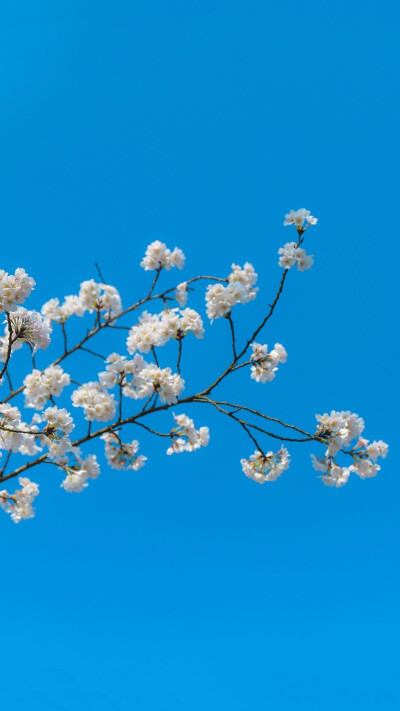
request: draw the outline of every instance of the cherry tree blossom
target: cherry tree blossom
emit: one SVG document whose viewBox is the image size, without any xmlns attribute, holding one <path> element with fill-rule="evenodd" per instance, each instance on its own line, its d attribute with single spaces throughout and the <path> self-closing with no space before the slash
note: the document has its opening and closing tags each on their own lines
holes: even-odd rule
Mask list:
<svg viewBox="0 0 400 711">
<path fill-rule="evenodd" d="M 117 288 L 104 282 L 99 268 L 100 281 L 88 280 L 82 283 L 77 294 L 67 295 L 61 303 L 58 298 L 50 298 L 38 312 L 23 306 L 35 286 L 35 281 L 20 267 L 11 275 L 0 269 L 0 309 L 4 314 L 4 333 L 0 338 L 0 378 L 2 399 L 0 403 L 0 485 L 17 477 L 18 487 L 11 492 L 4 488 L 0 492 L 0 504 L 16 523 L 34 516 L 34 502 L 39 493 L 39 485 L 24 474 L 45 464 L 55 466 L 61 474 L 60 487 L 70 493 L 80 493 L 101 474 L 96 455 L 90 452 L 90 445 L 95 438 L 104 441 L 106 462 L 111 469 L 137 471 L 152 466 L 150 453 L 142 453 L 139 439 L 128 441 L 125 432 L 128 425 L 134 425 L 166 440 L 166 455 L 193 452 L 208 445 L 210 433 L 203 421 L 203 407 L 194 421 L 185 411 L 176 412 L 177 406 L 209 405 L 247 433 L 255 451 L 240 459 L 242 472 L 253 481 L 261 484 L 274 481 L 289 468 L 290 458 L 287 443 L 306 443 L 322 450 L 311 453 L 312 465 L 326 486 L 342 487 L 353 473 L 362 479 L 374 477 L 380 470 L 378 460 L 387 456 L 388 445 L 382 441 L 369 441 L 363 437 L 364 419 L 349 411 L 334 411 L 316 416 L 315 432 L 311 432 L 248 406 L 219 399 L 216 393 L 217 387 L 239 369 L 246 368 L 250 377 L 263 387 L 277 376 L 278 367 L 286 362 L 287 354 L 283 344 L 269 345 L 260 341 L 265 325 L 274 314 L 291 267 L 306 272 L 315 262 L 303 247 L 306 231 L 318 221 L 304 208 L 286 214 L 284 225 L 294 227 L 296 238 L 278 250 L 278 266 L 282 269 L 278 289 L 262 320 L 243 344 L 239 346 L 234 321 L 235 312 L 258 297 L 257 274 L 252 264 L 232 265 L 228 277 L 196 276 L 160 292 L 158 288 L 163 270 L 184 269 L 185 256 L 180 248 L 171 249 L 158 240 L 150 244 L 140 264 L 143 270 L 154 273 L 147 295 L 124 309 Z M 195 394 L 180 370 L 185 338 L 202 339 L 208 330 L 202 315 L 188 305 L 192 290 L 205 282 L 205 318 L 209 323 L 222 318 L 228 322 L 232 359 L 214 381 Z M 66 369 L 68 357 L 79 351 L 91 354 L 96 364 L 102 359 L 102 369 L 93 367 L 92 380 L 83 383 L 76 381 Z M 109 334 L 110 348 L 115 329 L 126 331 L 125 353 L 112 351 L 105 358 L 95 350 L 96 335 L 105 331 Z M 60 355 L 43 369 L 37 367 L 35 357 L 38 350 L 46 350 L 57 331 L 61 334 L 63 347 Z M 32 365 L 17 389 L 13 385 L 13 357 L 16 350 L 26 347 Z M 84 334 L 76 344 L 70 345 L 69 322 L 76 317 L 86 320 Z M 160 351 L 168 342 L 177 342 L 174 363 L 160 365 Z M 161 433 L 154 422 L 158 414 L 171 409 L 171 428 Z M 57 399 L 67 394 L 70 407 L 59 407 Z M 264 444 L 269 440 L 278 441 L 272 451 Z"/>
</svg>

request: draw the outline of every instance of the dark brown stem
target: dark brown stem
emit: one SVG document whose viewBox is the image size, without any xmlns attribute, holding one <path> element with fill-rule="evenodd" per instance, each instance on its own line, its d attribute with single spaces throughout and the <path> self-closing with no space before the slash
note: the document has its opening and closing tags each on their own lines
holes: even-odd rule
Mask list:
<svg viewBox="0 0 400 711">
<path fill-rule="evenodd" d="M 12 330 L 12 324 L 9 312 L 6 312 L 6 316 L 8 325 L 8 344 L 6 358 L 4 365 L 0 373 L 0 380 L 2 379 L 7 369 L 11 356 L 12 347 L 13 343 L 18 339 L 13 337 Z"/>
<path fill-rule="evenodd" d="M 179 331 L 178 334 L 178 348 L 177 369 L 178 374 L 180 374 L 180 366 L 182 354 L 182 342 L 183 338 L 181 333 Z"/>
<path fill-rule="evenodd" d="M 228 313 L 226 317 L 229 322 L 230 326 L 232 343 L 232 347 L 233 357 L 234 361 L 237 361 L 236 343 L 235 336 L 234 326 L 232 318 L 231 312 Z"/>
</svg>

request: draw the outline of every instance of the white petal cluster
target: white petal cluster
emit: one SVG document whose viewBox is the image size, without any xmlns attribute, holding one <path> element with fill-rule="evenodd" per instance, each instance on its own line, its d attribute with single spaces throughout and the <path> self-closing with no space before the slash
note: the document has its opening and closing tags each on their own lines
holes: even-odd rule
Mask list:
<svg viewBox="0 0 400 711">
<path fill-rule="evenodd" d="M 204 331 L 203 323 L 201 317 L 195 310 L 188 308 L 182 310 L 175 308 L 173 309 L 167 309 L 158 314 L 151 314 L 145 311 L 141 316 L 138 324 L 131 328 L 127 340 L 127 348 L 129 353 L 132 354 L 138 351 L 145 353 L 149 352 L 152 348 L 165 345 L 170 339 L 180 339 L 192 332 L 197 338 L 202 338 Z"/>
<path fill-rule="evenodd" d="M 154 364 L 146 363 L 140 354 L 136 354 L 132 360 L 126 360 L 125 356 L 115 353 L 108 356 L 106 370 L 98 374 L 100 383 L 91 383 L 80 387 L 73 395 L 74 406 L 83 406 L 82 404 L 76 405 L 77 401 L 87 403 L 87 394 L 82 391 L 82 387 L 85 388 L 89 385 L 95 389 L 103 388 L 112 389 L 119 383 L 125 396 L 135 399 L 141 399 L 147 397 L 156 392 L 159 394 L 161 402 L 176 403 L 178 397 L 184 388 L 184 381 L 179 374 L 173 374 L 170 367 L 162 369 Z"/>
<path fill-rule="evenodd" d="M 364 420 L 357 415 L 348 411 L 342 411 L 338 412 L 333 410 L 330 414 L 316 415 L 318 425 L 316 434 L 328 443 L 327 455 L 334 456 L 346 446 L 350 445 L 353 439 L 359 438 L 365 427 Z"/>
<path fill-rule="evenodd" d="M 268 345 L 263 345 L 254 342 L 252 345 L 253 352 L 251 356 L 251 360 L 254 364 L 251 368 L 251 378 L 258 382 L 264 383 L 273 380 L 276 372 L 280 363 L 285 363 L 287 359 L 287 354 L 285 349 L 281 344 L 276 343 L 274 348 L 268 354 Z"/>
<path fill-rule="evenodd" d="M 173 373 L 169 367 L 162 369 L 155 365 L 149 365 L 140 372 L 141 378 L 151 384 L 154 392 L 158 393 L 161 403 L 175 404 L 184 388 L 185 382 L 179 374 Z"/>
<path fill-rule="evenodd" d="M 224 286 L 220 283 L 207 286 L 206 298 L 207 314 L 211 321 L 217 318 L 230 314 L 232 307 L 238 303 L 245 304 L 254 299 L 259 288 L 254 288 L 258 276 L 251 264 L 247 262 L 243 268 L 235 264 L 232 264 L 232 273 L 227 277 L 228 285 Z"/>
<path fill-rule="evenodd" d="M 201 427 L 196 431 L 193 420 L 184 414 L 176 415 L 173 413 L 174 419 L 178 426 L 171 431 L 172 444 L 167 450 L 168 455 L 185 451 L 194 451 L 203 446 L 207 446 L 209 442 L 209 427 Z"/>
<path fill-rule="evenodd" d="M 53 298 L 46 302 L 41 308 L 41 312 L 46 321 L 50 322 L 54 321 L 60 323 L 64 323 L 66 319 L 73 315 L 81 317 L 85 315 L 85 309 L 78 295 L 70 295 L 65 297 L 63 304 L 61 306 L 58 298 Z"/>
<path fill-rule="evenodd" d="M 106 360 L 107 365 L 105 371 L 99 373 L 99 382 L 101 386 L 112 390 L 116 385 L 120 385 L 124 396 L 134 399 L 139 399 L 147 397 L 153 392 L 153 388 L 151 384 L 143 379 L 140 374 L 144 368 L 148 365 L 140 354 L 136 354 L 132 360 L 127 360 L 126 356 L 122 356 L 116 353 L 112 353 Z"/>
<path fill-rule="evenodd" d="M 21 421 L 21 414 L 18 408 L 10 405 L 9 403 L 2 403 L 0 406 L 0 449 L 2 449 L 13 452 L 19 452 L 25 438 L 24 432 L 28 431 L 28 426 Z M 15 431 L 8 431 L 10 430 L 17 430 Z"/>
<path fill-rule="evenodd" d="M 14 494 L 10 494 L 5 490 L 0 491 L 0 506 L 8 513 L 10 513 L 12 520 L 17 523 L 24 519 L 30 519 L 34 517 L 35 511 L 32 504 L 35 498 L 39 493 L 39 486 L 26 477 L 19 477 L 18 480 L 22 488 L 14 492 Z"/>
<path fill-rule="evenodd" d="M 22 304 L 29 295 L 35 286 L 35 282 L 33 278 L 29 277 L 23 268 L 17 268 L 13 276 L 0 269 L 0 312 L 12 312 L 16 310 L 18 304 Z"/>
<path fill-rule="evenodd" d="M 21 414 L 18 408 L 14 407 L 7 403 L 2 403 L 0 406 L 0 448 L 10 452 L 26 455 L 34 455 L 41 451 L 41 447 L 36 443 L 36 439 L 39 429 L 35 421 L 30 426 L 21 420 Z"/>
<path fill-rule="evenodd" d="M 59 459 L 64 456 L 67 452 L 73 451 L 73 447 L 68 436 L 75 427 L 73 420 L 65 408 L 58 408 L 55 406 L 44 409 L 40 419 L 46 424 L 40 436 L 41 442 L 48 447 L 49 451 L 48 456 L 52 459 Z"/>
<path fill-rule="evenodd" d="M 287 214 L 285 216 L 284 225 L 295 225 L 296 229 L 300 232 L 304 231 L 304 223 L 306 223 L 306 226 L 311 225 L 316 225 L 318 221 L 318 218 L 313 217 L 310 212 L 310 211 L 304 208 L 302 208 L 296 211 L 292 210 Z"/>
<path fill-rule="evenodd" d="M 121 313 L 122 309 L 121 297 L 117 289 L 113 286 L 102 283 L 97 283 L 93 279 L 81 282 L 79 295 L 67 295 L 62 305 L 58 298 L 53 298 L 46 302 L 42 307 L 41 312 L 46 321 L 50 322 L 54 321 L 60 323 L 64 323 L 66 319 L 73 315 L 81 317 L 87 312 L 91 313 L 95 311 L 100 313 L 104 312 L 109 316 L 114 317 Z"/>
<path fill-rule="evenodd" d="M 101 436 L 105 443 L 105 454 L 108 462 L 111 468 L 119 470 L 126 469 L 131 469 L 137 471 L 143 466 L 147 460 L 147 457 L 137 454 L 139 447 L 139 443 L 136 439 L 129 443 L 122 443 L 118 436 L 112 431 Z"/>
<path fill-rule="evenodd" d="M 188 299 L 188 297 L 187 282 L 182 282 L 176 287 L 175 292 L 175 298 L 181 308 L 185 307 Z"/>
<path fill-rule="evenodd" d="M 256 451 L 250 457 L 250 459 L 242 459 L 241 462 L 242 469 L 246 476 L 258 483 L 262 484 L 268 481 L 275 481 L 281 475 L 283 471 L 289 468 L 290 454 L 283 445 L 278 452 L 274 453 L 271 451 L 264 455 L 260 451 Z"/>
<path fill-rule="evenodd" d="M 59 365 L 54 366 L 50 366 L 43 371 L 36 369 L 26 376 L 23 382 L 24 386 L 25 402 L 25 407 L 32 408 L 39 410 L 44 408 L 47 400 L 52 396 L 60 396 L 65 386 L 70 385 L 70 378 L 69 374 L 65 373 Z"/>
<path fill-rule="evenodd" d="M 79 407 L 83 408 L 85 419 L 91 421 L 108 421 L 114 418 L 116 407 L 116 403 L 113 394 L 108 393 L 98 382 L 89 382 L 77 388 L 72 394 L 71 398 L 74 407 Z"/>
<path fill-rule="evenodd" d="M 14 312 L 10 314 L 12 346 L 12 351 L 17 350 L 22 347 L 24 342 L 28 343 L 35 353 L 39 349 L 45 350 L 50 343 L 50 335 L 52 331 L 50 324 L 44 320 L 39 312 L 28 310 L 23 307 L 18 307 Z M 8 350 L 10 333 L 8 322 L 6 322 L 4 337 L 0 338 L 0 361 L 5 362 Z"/>
<path fill-rule="evenodd" d="M 168 271 L 172 267 L 184 268 L 185 256 L 180 248 L 175 247 L 173 251 L 167 248 L 164 242 L 157 240 L 148 245 L 143 259 L 139 265 L 146 270 L 156 270 L 164 268 Z"/>
<path fill-rule="evenodd" d="M 280 248 L 277 252 L 281 255 L 278 264 L 285 269 L 289 269 L 297 264 L 297 269 L 300 271 L 304 271 L 310 268 L 314 263 L 313 255 L 307 255 L 306 251 L 303 248 L 297 247 L 295 242 L 285 243 L 284 247 Z"/>
<path fill-rule="evenodd" d="M 78 458 L 79 463 L 72 467 L 63 467 L 65 470 L 67 475 L 60 485 L 66 491 L 74 493 L 79 493 L 88 486 L 88 479 L 96 479 L 100 473 L 100 469 L 95 455 L 90 455 L 85 459 Z"/>
<path fill-rule="evenodd" d="M 79 300 L 85 311 L 91 313 L 94 311 L 105 312 L 112 316 L 120 314 L 122 310 L 121 298 L 117 289 L 113 286 L 102 283 L 97 283 L 93 280 L 83 281 L 80 287 Z"/>
<path fill-rule="evenodd" d="M 323 473 L 322 480 L 325 485 L 338 487 L 343 486 L 348 480 L 352 472 L 356 474 L 362 479 L 374 477 L 380 470 L 380 466 L 376 463 L 376 459 L 386 457 L 388 452 L 388 445 L 381 440 L 372 442 L 360 436 L 364 429 L 364 421 L 357 415 L 348 411 L 337 412 L 333 410 L 330 414 L 316 415 L 318 425 L 316 435 L 328 445 L 324 456 L 318 458 L 312 455 L 313 467 Z M 339 466 L 334 458 L 341 450 L 352 458 L 352 463 L 346 467 Z M 344 447 L 350 447 L 353 440 L 357 442 L 347 451 Z"/>
</svg>

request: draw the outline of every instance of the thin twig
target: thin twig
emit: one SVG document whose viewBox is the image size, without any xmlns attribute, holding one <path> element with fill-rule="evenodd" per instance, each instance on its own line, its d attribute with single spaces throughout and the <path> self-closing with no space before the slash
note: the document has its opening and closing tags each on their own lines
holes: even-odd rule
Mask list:
<svg viewBox="0 0 400 711">
<path fill-rule="evenodd" d="M 92 350 L 82 346 L 81 345 L 80 350 L 81 350 L 93 355 L 103 360 L 104 362 L 106 359 L 106 358 L 100 354 Z"/>
<path fill-rule="evenodd" d="M 101 280 L 105 285 L 107 283 L 104 278 L 101 271 L 99 264 L 96 262 L 95 261 L 95 266 Z"/>
<path fill-rule="evenodd" d="M 153 434 L 161 437 L 165 437 L 169 438 L 170 437 L 170 433 L 161 433 L 155 430 L 154 430 L 141 422 L 137 421 L 135 421 L 134 424 L 142 427 L 148 431 Z"/>
<path fill-rule="evenodd" d="M 232 343 L 232 349 L 234 361 L 237 361 L 236 343 L 235 338 L 235 334 L 233 321 L 232 316 L 230 311 L 226 316 L 227 320 L 229 321 L 231 333 Z"/>
<path fill-rule="evenodd" d="M 7 369 L 11 356 L 12 346 L 16 339 L 15 337 L 13 340 L 12 328 L 12 324 L 9 312 L 6 312 L 6 316 L 7 320 L 9 333 L 8 334 L 8 344 L 6 357 L 3 368 L 0 373 L 0 380 L 1 380 Z"/>
<path fill-rule="evenodd" d="M 155 348 L 153 345 L 151 348 L 151 351 L 153 355 L 155 362 L 157 366 L 158 367 L 159 367 L 159 363 Z"/>
<path fill-rule="evenodd" d="M 182 355 L 182 339 L 183 341 L 182 335 L 180 331 L 178 331 L 178 348 L 177 367 L 177 371 L 179 375 L 181 373 L 180 368 L 181 359 Z"/>
<path fill-rule="evenodd" d="M 67 338 L 65 322 L 63 320 L 60 325 L 62 330 L 64 345 L 64 354 L 66 354 L 68 350 Z"/>
</svg>

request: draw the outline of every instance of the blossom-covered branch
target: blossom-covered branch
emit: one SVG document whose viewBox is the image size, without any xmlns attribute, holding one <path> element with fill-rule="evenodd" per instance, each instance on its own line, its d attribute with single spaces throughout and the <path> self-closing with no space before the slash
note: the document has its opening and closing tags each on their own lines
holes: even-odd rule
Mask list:
<svg viewBox="0 0 400 711">
<path fill-rule="evenodd" d="M 185 413 L 174 411 L 180 406 L 209 405 L 245 433 L 256 448 L 249 458 L 241 458 L 242 471 L 257 483 L 276 480 L 289 466 L 290 455 L 283 443 L 313 443 L 324 451 L 312 455 L 313 466 L 319 471 L 325 485 L 341 487 L 353 472 L 362 478 L 374 476 L 380 469 L 376 459 L 386 456 L 388 448 L 383 441 L 370 442 L 362 437 L 364 421 L 347 410 L 318 416 L 314 433 L 243 404 L 215 398 L 214 390 L 236 372 L 247 368 L 251 379 L 263 386 L 275 378 L 279 367 L 286 362 L 287 354 L 283 345 L 276 342 L 273 348 L 257 340 L 276 309 L 290 269 L 308 270 L 314 262 L 303 246 L 306 230 L 318 222 L 306 209 L 299 209 L 286 215 L 284 224 L 294 226 L 298 238 L 280 248 L 278 264 L 283 270 L 275 296 L 258 324 L 240 347 L 232 315 L 238 304 L 246 305 L 256 298 L 258 276 L 250 262 L 242 267 L 233 263 L 228 277 L 196 276 L 155 294 L 162 272 L 184 267 L 185 256 L 179 248 L 170 249 L 157 240 L 148 246 L 140 267 L 155 274 L 145 296 L 124 309 L 118 289 L 106 283 L 97 264 L 100 283 L 91 279 L 82 283 L 78 294 L 66 296 L 62 303 L 56 297 L 47 301 L 38 312 L 21 306 L 32 292 L 36 282 L 19 267 L 12 276 L 0 270 L 0 309 L 5 313 L 5 331 L 0 340 L 0 384 L 10 386 L 0 403 L 0 457 L 6 452 L 0 471 L 0 484 L 19 476 L 20 488 L 11 493 L 4 489 L 0 491 L 0 504 L 16 523 L 34 515 L 33 502 L 39 492 L 38 484 L 21 475 L 44 464 L 51 464 L 64 474 L 60 485 L 65 491 L 79 493 L 101 473 L 96 455 L 83 449 L 96 439 L 102 440 L 108 466 L 114 469 L 140 470 L 149 458 L 141 453 L 138 439 L 127 441 L 124 432 L 129 424 L 167 441 L 167 455 L 194 451 L 208 444 L 210 435 L 208 426 L 196 427 L 194 420 Z M 202 280 L 208 282 L 205 294 L 206 313 L 210 323 L 224 317 L 229 323 L 232 357 L 219 376 L 199 392 L 187 393 L 188 387 L 181 373 L 182 363 L 187 368 L 184 352 L 186 338 L 202 339 L 206 330 L 201 314 L 187 305 L 191 293 Z M 18 388 L 13 389 L 13 354 L 26 343 L 33 357 L 38 350 L 47 350 L 56 329 L 60 330 L 62 353 L 43 369 L 38 368 L 35 361 Z M 92 380 L 82 383 L 63 370 L 66 359 L 79 352 L 91 357 L 95 369 Z M 92 342 L 102 331 L 108 331 L 110 341 L 114 333 L 126 332 L 125 354 L 112 351 L 106 356 Z M 92 318 L 92 323 L 78 342 L 70 347 L 69 320 L 75 318 Z M 174 340 L 176 344 L 175 365 L 162 367 L 159 350 Z M 169 431 L 163 432 L 153 422 L 158 415 L 171 409 L 172 418 Z M 69 408 L 57 405 L 71 387 L 70 403 L 82 417 L 73 417 Z M 276 452 L 270 451 L 263 443 L 269 439 L 282 443 Z M 161 311 L 148 310 L 156 302 L 161 303 Z M 125 322 L 141 310 L 133 322 Z M 95 367 L 102 360 L 102 370 Z"/>
</svg>

